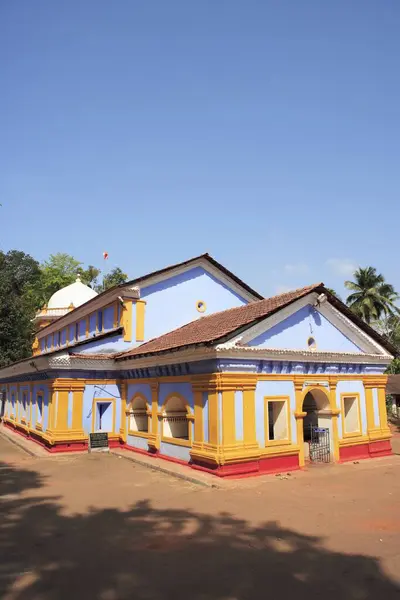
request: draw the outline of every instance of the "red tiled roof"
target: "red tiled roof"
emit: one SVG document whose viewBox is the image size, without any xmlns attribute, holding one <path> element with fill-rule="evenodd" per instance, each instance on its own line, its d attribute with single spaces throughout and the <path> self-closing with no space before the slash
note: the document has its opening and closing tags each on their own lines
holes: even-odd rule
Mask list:
<svg viewBox="0 0 400 600">
<path fill-rule="evenodd" d="M 209 343 L 219 340 L 241 328 L 270 315 L 283 307 L 323 286 L 322 282 L 283 294 L 250 303 L 246 305 L 216 313 L 200 318 L 137 347 L 116 356 L 116 360 L 122 360 L 143 355 L 162 352 L 177 349 L 185 346 Z"/>
</svg>

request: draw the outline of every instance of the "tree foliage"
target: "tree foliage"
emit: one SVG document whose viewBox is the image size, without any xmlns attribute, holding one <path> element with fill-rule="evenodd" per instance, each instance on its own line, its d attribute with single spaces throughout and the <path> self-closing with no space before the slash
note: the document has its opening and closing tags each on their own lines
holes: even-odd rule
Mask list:
<svg viewBox="0 0 400 600">
<path fill-rule="evenodd" d="M 374 267 L 369 266 L 365 268 L 360 268 L 354 272 L 354 281 L 346 281 L 344 286 L 352 292 L 348 297 L 346 302 L 353 312 L 363 319 L 366 323 L 370 324 L 385 315 L 398 314 L 399 310 L 395 304 L 399 297 L 395 291 L 393 286 L 387 283 L 382 274 L 378 273 Z"/>
<path fill-rule="evenodd" d="M 35 314 L 37 295 L 37 291 L 40 286 L 41 274 L 39 263 L 30 256 L 22 252 L 14 250 L 6 254 L 0 251 L 0 367 L 6 366 L 12 362 L 20 360 L 31 355 L 31 348 L 33 336 L 33 328 L 32 319 Z"/>
</svg>

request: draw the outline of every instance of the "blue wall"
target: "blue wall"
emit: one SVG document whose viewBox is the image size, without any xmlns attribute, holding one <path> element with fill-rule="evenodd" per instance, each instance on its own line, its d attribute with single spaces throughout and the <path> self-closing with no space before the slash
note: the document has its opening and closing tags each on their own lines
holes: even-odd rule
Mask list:
<svg viewBox="0 0 400 600">
<path fill-rule="evenodd" d="M 265 423 L 264 406 L 265 402 L 264 398 L 270 396 L 289 396 L 290 401 L 291 421 L 291 437 L 293 445 L 297 443 L 297 434 L 295 418 L 293 414 L 296 408 L 295 391 L 293 382 L 289 381 L 260 381 L 257 383 L 255 396 L 256 404 L 256 434 L 257 440 L 261 447 L 265 447 Z"/>
<path fill-rule="evenodd" d="M 190 457 L 190 448 L 161 441 L 160 446 L 160 453 L 166 456 L 178 459 L 189 463 Z"/>
<path fill-rule="evenodd" d="M 136 448 L 146 451 L 148 451 L 148 442 L 146 438 L 138 436 L 132 435 L 128 435 L 127 438 L 127 445 Z"/>
<path fill-rule="evenodd" d="M 114 308 L 111 306 L 103 310 L 103 329 L 104 331 L 108 330 L 113 329 L 114 325 Z"/>
<path fill-rule="evenodd" d="M 49 402 L 49 390 L 47 385 L 43 384 L 35 384 L 33 387 L 32 413 L 32 427 L 36 426 L 37 404 L 37 397 L 39 393 L 43 393 L 44 400 L 42 410 L 43 410 L 43 414 L 41 422 L 43 432 L 47 430 L 48 424 Z"/>
<path fill-rule="evenodd" d="M 196 267 L 185 272 L 153 285 L 141 288 L 141 298 L 146 300 L 145 319 L 145 340 L 151 339 L 205 315 L 245 304 L 248 302 L 200 267 Z M 196 303 L 200 300 L 206 303 L 207 308 L 205 313 L 199 313 L 196 308 Z"/>
<path fill-rule="evenodd" d="M 316 350 L 346 352 L 362 352 L 358 347 L 322 315 L 309 304 L 298 311 L 245 345 L 275 348 L 298 349 L 308 349 L 307 341 L 309 337 L 313 337 L 316 342 Z"/>
</svg>

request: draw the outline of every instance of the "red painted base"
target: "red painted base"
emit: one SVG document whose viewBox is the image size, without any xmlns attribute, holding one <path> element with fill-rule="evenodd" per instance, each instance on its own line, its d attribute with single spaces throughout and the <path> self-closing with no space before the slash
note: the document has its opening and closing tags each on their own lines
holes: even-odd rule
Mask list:
<svg viewBox="0 0 400 600">
<path fill-rule="evenodd" d="M 258 460 L 243 462 L 220 466 L 216 465 L 212 467 L 204 463 L 194 463 L 189 465 L 194 469 L 210 473 L 223 478 L 240 478 L 291 471 L 299 469 L 298 455 L 291 455 L 289 456 L 265 457 Z"/>
<path fill-rule="evenodd" d="M 256 460 L 225 465 L 213 465 L 199 461 L 190 463 L 171 457 L 162 454 L 158 451 L 149 451 L 129 446 L 117 439 L 112 439 L 109 443 L 110 448 L 121 448 L 151 457 L 156 457 L 171 462 L 190 467 L 195 470 L 206 472 L 222 478 L 240 478 L 299 470 L 298 455 L 291 455 L 271 457 L 266 457 Z M 340 462 L 392 455 L 390 440 L 384 440 L 340 448 Z M 4 422 L 4 426 L 16 433 L 40 445 L 50 453 L 59 453 L 87 451 L 87 441 L 60 442 L 50 446 L 39 434 L 33 431 L 28 434 L 16 424 Z"/>
<path fill-rule="evenodd" d="M 340 462 L 345 462 L 355 460 L 385 456 L 392 455 L 392 450 L 391 445 L 389 440 L 383 440 L 362 444 L 343 447 L 340 448 Z"/>
</svg>

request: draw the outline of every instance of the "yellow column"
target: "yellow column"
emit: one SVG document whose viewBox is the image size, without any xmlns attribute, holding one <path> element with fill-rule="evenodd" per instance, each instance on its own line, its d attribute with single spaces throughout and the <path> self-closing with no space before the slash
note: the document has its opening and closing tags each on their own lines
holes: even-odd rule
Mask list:
<svg viewBox="0 0 400 600">
<path fill-rule="evenodd" d="M 153 451 L 159 449 L 160 443 L 159 425 L 158 414 L 158 390 L 159 386 L 158 381 L 153 381 L 150 385 L 152 397 L 151 406 L 151 428 L 149 432 L 148 440 L 149 448 L 153 450 Z"/>
<path fill-rule="evenodd" d="M 302 411 L 303 397 L 303 380 L 296 381 L 296 379 L 294 383 L 295 390 L 296 406 L 296 410 L 294 414 L 296 421 L 297 441 L 299 448 L 299 466 L 303 468 L 305 464 L 304 441 L 304 432 L 303 421 L 306 413 Z"/>
<path fill-rule="evenodd" d="M 218 391 L 214 388 L 209 391 L 208 398 L 208 411 L 209 433 L 209 443 L 216 446 L 219 444 L 219 408 L 218 404 L 219 402 Z"/>
<path fill-rule="evenodd" d="M 73 389 L 73 402 L 72 425 L 72 430 L 83 430 L 83 395 L 85 387 L 83 385 L 82 387 Z"/>
<path fill-rule="evenodd" d="M 56 431 L 66 431 L 68 428 L 68 412 L 69 394 L 69 390 L 63 389 L 58 390 L 57 412 Z"/>
<path fill-rule="evenodd" d="M 145 319 L 145 310 L 146 302 L 143 300 L 137 300 L 136 303 L 136 341 L 144 341 L 145 337 L 144 331 Z"/>
<path fill-rule="evenodd" d="M 330 384 L 330 399 L 332 427 L 333 458 L 335 462 L 338 462 L 340 458 L 339 447 L 338 422 L 338 415 L 340 414 L 340 410 L 337 407 L 336 394 L 337 382 L 337 378 L 331 378 L 329 382 Z"/>
<path fill-rule="evenodd" d="M 32 414 L 33 394 L 33 384 L 29 384 L 29 393 L 28 412 L 27 424 L 28 428 L 31 428 L 32 422 Z"/>
<path fill-rule="evenodd" d="M 235 443 L 236 436 L 235 435 L 235 394 L 234 390 L 224 390 L 222 393 L 222 445 L 230 445 Z"/>
<path fill-rule="evenodd" d="M 194 442 L 202 443 L 204 439 L 203 409 L 203 392 L 200 390 L 195 390 L 194 393 Z"/>
<path fill-rule="evenodd" d="M 121 405 L 120 426 L 120 435 L 124 443 L 126 443 L 127 437 L 127 414 L 126 416 L 127 408 L 127 382 L 123 380 L 119 382 L 121 401 Z"/>
<path fill-rule="evenodd" d="M 366 405 L 367 427 L 367 432 L 368 434 L 374 431 L 376 431 L 377 427 L 374 420 L 373 398 L 373 394 L 372 390 L 375 384 L 369 383 L 364 383 L 365 393 Z"/>
<path fill-rule="evenodd" d="M 243 391 L 243 427 L 244 441 L 245 445 L 252 445 L 257 444 L 256 433 L 256 422 L 255 399 L 255 386 L 253 387 L 246 387 Z"/>
<path fill-rule="evenodd" d="M 126 299 L 124 301 L 124 305 L 122 311 L 122 319 L 124 331 L 124 341 L 131 342 L 132 340 L 132 300 Z"/>
</svg>

